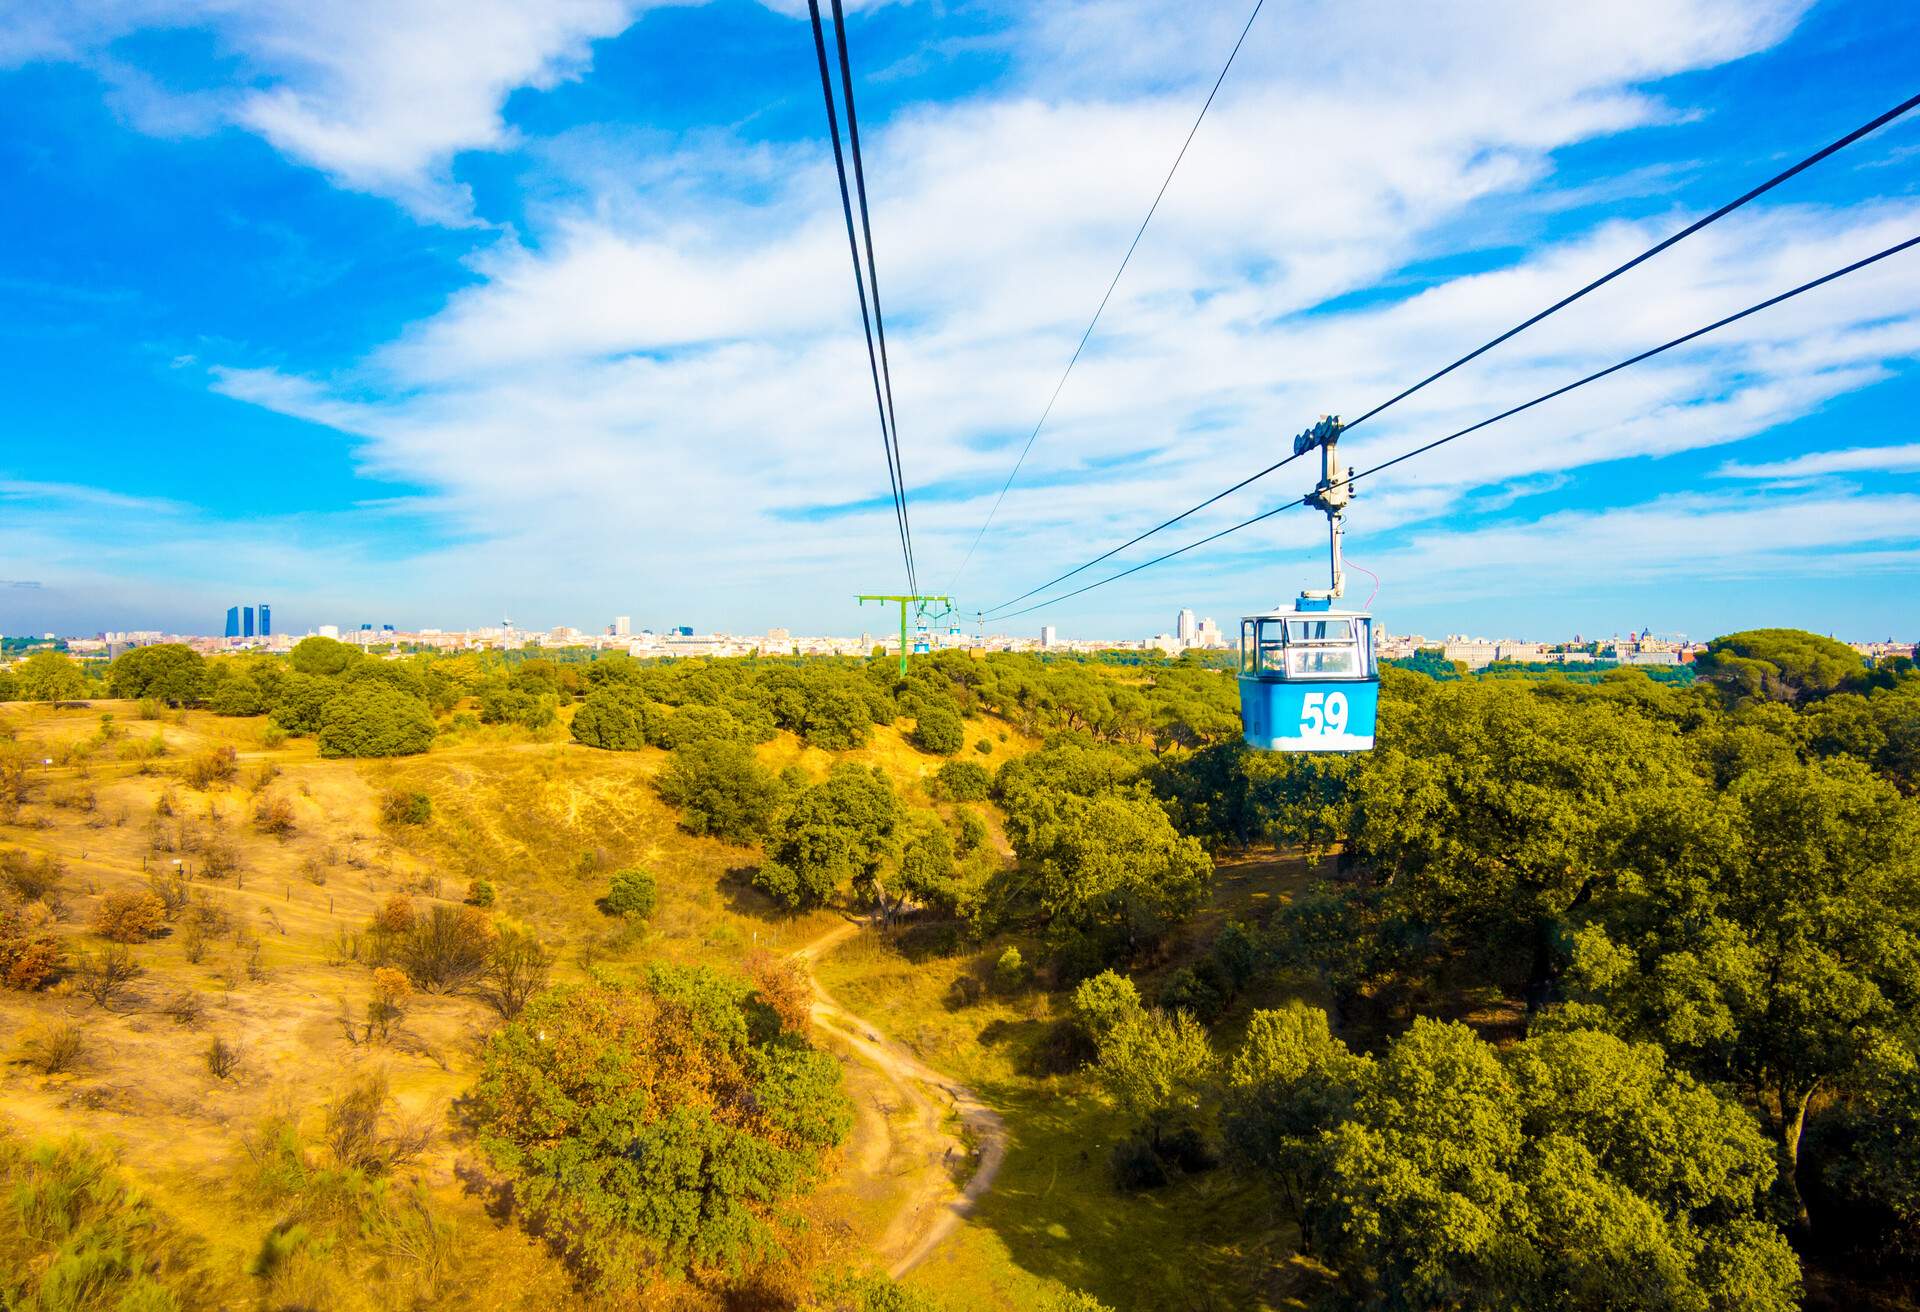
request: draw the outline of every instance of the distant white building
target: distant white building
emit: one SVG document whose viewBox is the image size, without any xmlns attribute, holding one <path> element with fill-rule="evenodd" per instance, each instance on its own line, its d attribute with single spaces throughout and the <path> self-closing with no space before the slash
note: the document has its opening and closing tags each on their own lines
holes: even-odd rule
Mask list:
<svg viewBox="0 0 1920 1312">
<path fill-rule="evenodd" d="M 323 624 L 318 627 L 318 636 L 337 640 L 340 634 L 339 626 L 330 624 Z"/>
<path fill-rule="evenodd" d="M 619 637 L 631 637 L 631 616 L 615 616 L 611 631 L 612 636 Z"/>
<path fill-rule="evenodd" d="M 1057 626 L 1047 625 L 1041 628 L 1039 640 L 1041 648 L 1049 648 L 1057 645 Z"/>
<path fill-rule="evenodd" d="M 1195 612 L 1190 608 L 1183 608 L 1178 612 L 1175 635 L 1182 646 L 1191 646 L 1195 639 Z"/>
</svg>

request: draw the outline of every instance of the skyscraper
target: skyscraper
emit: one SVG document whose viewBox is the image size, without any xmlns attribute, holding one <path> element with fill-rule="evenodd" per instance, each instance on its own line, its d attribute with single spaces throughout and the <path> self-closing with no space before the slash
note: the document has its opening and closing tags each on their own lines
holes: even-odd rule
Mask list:
<svg viewBox="0 0 1920 1312">
<path fill-rule="evenodd" d="M 627 616 L 615 616 L 612 630 L 613 636 L 626 637 L 631 635 L 631 618 Z"/>
<path fill-rule="evenodd" d="M 242 637 L 251 639 L 255 633 L 255 615 L 254 608 L 250 605 L 242 608 Z"/>
<path fill-rule="evenodd" d="M 1040 631 L 1040 646 L 1046 648 L 1054 646 L 1057 641 L 1057 630 L 1055 626 L 1049 625 L 1042 627 Z"/>
<path fill-rule="evenodd" d="M 259 635 L 263 638 L 271 636 L 270 608 L 268 603 L 258 603 L 258 617 Z"/>
<path fill-rule="evenodd" d="M 1176 636 L 1183 646 L 1192 645 L 1195 637 L 1195 612 L 1190 608 L 1182 608 L 1178 614 L 1176 628 Z"/>
<path fill-rule="evenodd" d="M 237 605 L 228 608 L 225 621 L 224 637 L 230 639 L 240 638 L 240 609 Z"/>
</svg>

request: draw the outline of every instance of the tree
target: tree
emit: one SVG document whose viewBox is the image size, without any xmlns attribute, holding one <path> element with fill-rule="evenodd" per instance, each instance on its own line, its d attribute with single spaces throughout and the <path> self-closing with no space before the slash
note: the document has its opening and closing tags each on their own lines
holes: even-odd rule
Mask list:
<svg viewBox="0 0 1920 1312">
<path fill-rule="evenodd" d="M 1383 886 L 1388 933 L 1425 938 L 1435 956 L 1477 957 L 1499 982 L 1524 996 L 1531 1010 L 1547 1003 L 1562 966 L 1569 917 L 1626 880 L 1680 798 L 1699 790 L 1684 747 L 1674 729 L 1617 702 L 1542 694 L 1531 685 L 1497 681 L 1430 684 L 1415 701 L 1390 703 L 1391 732 L 1352 780 L 1353 848 Z"/>
<path fill-rule="evenodd" d="M 605 750 L 636 751 L 647 745 L 650 715 L 646 701 L 639 689 L 622 681 L 608 681 L 590 691 L 575 712 L 569 726 L 572 737 L 583 744 Z"/>
<path fill-rule="evenodd" d="M 710 835 L 740 844 L 755 843 L 768 835 L 786 792 L 780 780 L 757 761 L 752 749 L 741 742 L 708 739 L 674 749 L 655 786 L 665 801 L 681 810 L 681 824 L 691 833 Z"/>
<path fill-rule="evenodd" d="M 1820 697 L 1865 679 L 1866 671 L 1864 659 L 1842 642 L 1800 630 L 1775 628 L 1743 631 L 1713 639 L 1695 661 L 1696 673 L 1714 684 L 1732 701 L 1774 700 L 1789 701 Z"/>
<path fill-rule="evenodd" d="M 291 649 L 289 661 L 295 671 L 302 674 L 333 677 L 343 674 L 349 667 L 361 659 L 361 654 L 353 647 L 334 639 L 320 636 L 310 636 L 303 639 Z"/>
<path fill-rule="evenodd" d="M 942 764 L 935 773 L 931 790 L 936 797 L 955 802 L 987 800 L 991 792 L 991 777 L 984 767 L 972 761 L 949 761 Z"/>
<path fill-rule="evenodd" d="M 532 730 L 538 730 L 552 723 L 556 717 L 556 698 L 552 691 L 503 680 L 494 680 L 483 686 L 478 695 L 481 722 L 491 724 L 512 724 Z"/>
<path fill-rule="evenodd" d="M 614 872 L 604 902 L 607 913 L 634 920 L 645 920 L 651 916 L 657 902 L 657 884 L 651 872 L 641 868 L 629 868 Z"/>
<path fill-rule="evenodd" d="M 918 710 L 912 741 L 920 750 L 936 755 L 951 756 L 964 746 L 964 725 L 959 715 L 945 699 L 925 702 Z"/>
<path fill-rule="evenodd" d="M 1506 1060 L 1463 1025 L 1420 1019 L 1373 1064 L 1352 1064 L 1351 1108 L 1322 1130 L 1308 1229 L 1322 1258 L 1339 1271 L 1345 1307 L 1749 1308 L 1783 1311 L 1797 1306 L 1799 1269 L 1783 1238 L 1762 1216 L 1773 1168 L 1765 1140 L 1743 1111 L 1667 1065 L 1659 1049 L 1588 1030 L 1541 1034 L 1516 1046 Z"/>
<path fill-rule="evenodd" d="M 1229 1065 L 1226 1082 L 1225 1134 L 1231 1157 L 1246 1170 L 1267 1180 L 1292 1216 L 1310 1221 L 1308 1208 L 1325 1176 L 1319 1136 L 1345 1119 L 1371 1064 L 1367 1057 L 1354 1055 L 1331 1032 L 1325 1012 L 1295 1001 L 1283 1009 L 1256 1011 L 1249 1020 L 1246 1040 Z"/>
<path fill-rule="evenodd" d="M 1778 1137 L 1787 1162 L 1785 1177 L 1803 1227 L 1809 1219 L 1798 1192 L 1801 1136 L 1815 1095 L 1849 1088 L 1877 1046 L 1894 1041 L 1920 1007 L 1920 981 L 1907 963 L 1920 959 L 1920 818 L 1896 790 L 1856 761 L 1840 760 L 1816 764 L 1782 763 L 1740 776 L 1725 792 L 1667 812 L 1678 834 L 1665 861 L 1644 870 L 1642 891 L 1616 898 L 1579 932 L 1573 953 L 1576 996 L 1602 1004 L 1628 1031 L 1656 1039 L 1704 1076 L 1735 1084 L 1748 1094 Z"/>
<path fill-rule="evenodd" d="M 1073 794 L 1057 795 L 1054 814 L 1015 841 L 1022 863 L 1038 872 L 1042 911 L 1061 925 L 1081 931 L 1115 929 L 1132 948 L 1189 915 L 1204 898 L 1212 873 L 1212 863 L 1198 842 L 1175 831 L 1163 809 L 1147 795 L 1110 793 L 1089 798 Z"/>
<path fill-rule="evenodd" d="M 858 883 L 882 901 L 889 897 L 882 880 L 883 867 L 891 855 L 900 811 L 890 783 L 882 771 L 844 762 L 835 765 L 825 780 L 803 791 L 777 820 L 764 879 L 755 881 L 771 896 L 795 909 L 821 905 L 839 886 Z"/>
<path fill-rule="evenodd" d="M 200 699 L 206 666 L 204 658 L 184 644 L 166 643 L 134 648 L 115 659 L 110 666 L 109 681 L 113 696 L 135 700 L 151 698 L 173 707 L 194 705 Z"/>
<path fill-rule="evenodd" d="M 945 825 L 934 815 L 922 813 L 914 818 L 906 828 L 899 861 L 896 883 L 897 897 L 892 910 L 908 899 L 949 912 L 956 910 L 960 890 L 956 879 L 954 842 Z"/>
<path fill-rule="evenodd" d="M 436 730 L 432 715 L 423 701 L 382 683 L 370 681 L 347 686 L 326 704 L 318 737 L 319 754 L 325 757 L 380 757 L 417 754 L 429 749 Z"/>
<path fill-rule="evenodd" d="M 745 742 L 750 738 L 744 726 L 727 710 L 717 706 L 687 705 L 681 707 L 671 715 L 656 717 L 649 722 L 650 740 L 653 744 L 670 750 L 684 745 L 713 740 Z"/>
<path fill-rule="evenodd" d="M 296 672 L 288 675 L 277 690 L 270 713 L 271 721 L 290 734 L 303 735 L 317 734 L 321 730 L 327 705 L 340 691 L 340 686 L 334 679 Z"/>
<path fill-rule="evenodd" d="M 1197 1118 L 1216 1063 L 1203 1029 L 1187 1014 L 1142 1010 L 1121 1013 L 1099 1042 L 1095 1072 L 1098 1082 L 1124 1113 L 1146 1132 L 1149 1143 L 1157 1146 L 1168 1127 Z"/>
<path fill-rule="evenodd" d="M 819 1178 L 822 1152 L 843 1140 L 853 1121 L 836 1062 L 789 1030 L 756 1030 L 749 986 L 698 968 L 655 967 L 640 988 L 601 982 L 556 987 L 539 996 L 487 1043 L 469 1112 L 483 1149 L 511 1182 L 528 1222 L 558 1242 L 587 1282 L 609 1295 L 631 1292 L 657 1273 L 736 1268 L 774 1252 L 795 1199 Z"/>
<path fill-rule="evenodd" d="M 34 652 L 14 667 L 12 672 L 20 700 L 50 702 L 85 698 L 87 691 L 86 677 L 79 664 L 61 652 L 50 650 L 40 650 Z"/>
</svg>

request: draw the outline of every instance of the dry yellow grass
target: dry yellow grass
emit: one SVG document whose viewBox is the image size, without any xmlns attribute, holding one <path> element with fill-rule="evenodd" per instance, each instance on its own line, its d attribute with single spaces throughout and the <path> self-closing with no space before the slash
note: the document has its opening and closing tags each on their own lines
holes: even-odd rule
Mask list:
<svg viewBox="0 0 1920 1312">
<path fill-rule="evenodd" d="M 343 949 L 392 894 L 457 901 L 476 877 L 494 885 L 496 913 L 530 926 L 556 953 L 559 979 L 594 961 L 616 964 L 660 957 L 730 966 L 755 947 L 789 951 L 835 924 L 833 916 L 773 917 L 739 877 L 756 854 L 683 833 L 648 785 L 664 753 L 611 754 L 497 730 L 460 735 L 424 757 L 374 762 L 321 761 L 307 739 L 264 746 L 261 721 L 190 712 L 142 722 L 133 704 L 100 702 L 88 710 L 0 707 L 0 725 L 37 755 L 33 798 L 0 831 L 0 845 L 65 865 L 60 937 L 77 954 L 103 946 L 86 927 L 96 903 L 112 890 L 145 888 L 149 874 L 185 870 L 193 899 L 217 909 L 228 925 L 194 953 L 184 920 L 131 952 L 143 971 L 121 1004 L 102 1010 L 64 984 L 42 993 L 0 992 L 0 1032 L 13 1037 L 60 1018 L 82 1027 L 87 1055 L 73 1072 L 44 1077 L 0 1051 L 0 1125 L 28 1138 L 74 1135 L 116 1147 L 125 1168 L 183 1228 L 205 1239 L 209 1266 L 238 1307 L 261 1292 L 249 1269 L 278 1217 L 234 1187 L 245 1171 L 244 1137 L 275 1111 L 317 1109 L 360 1070 L 384 1068 L 402 1110 L 440 1126 L 434 1145 L 414 1169 L 451 1219 L 482 1242 L 470 1246 L 485 1278 L 440 1291 L 432 1306 L 539 1307 L 574 1301 L 556 1267 L 515 1229 L 499 1227 L 461 1184 L 460 1169 L 472 1156 L 448 1112 L 470 1080 L 492 1013 L 471 997 L 416 995 L 390 1044 L 353 1044 L 340 1021 L 365 1009 L 371 973 Z M 821 1193 L 822 1211 L 863 1237 L 878 1236 L 898 1209 L 887 1171 L 859 1169 L 875 1153 L 905 1153 L 906 1127 L 885 1133 L 890 1093 L 883 1078 L 850 1061 L 848 1086 L 866 1125 L 846 1170 Z M 659 879 L 659 909 L 643 930 L 612 921 L 594 905 L 615 868 L 646 865 Z M 937 765 L 883 728 L 860 758 L 884 766 L 908 788 Z M 235 876 L 205 879 L 202 853 L 155 848 L 212 827 L 240 852 Z M 238 778 L 200 792 L 177 778 L 182 762 L 221 746 L 236 749 Z M 382 824 L 379 801 L 389 789 L 427 794 L 434 818 L 424 826 Z M 761 748 L 769 764 L 824 773 L 832 758 L 784 739 Z M 282 838 L 257 831 L 250 818 L 261 796 L 287 801 L 293 829 Z M 203 1057 L 214 1036 L 239 1046 L 243 1057 L 231 1079 L 214 1078 Z M 199 999 L 201 1015 L 191 1026 L 169 1017 L 166 1004 L 184 994 Z M 143 762 L 126 746 L 159 736 L 167 754 Z M 100 739 L 103 711 L 120 734 Z"/>
</svg>

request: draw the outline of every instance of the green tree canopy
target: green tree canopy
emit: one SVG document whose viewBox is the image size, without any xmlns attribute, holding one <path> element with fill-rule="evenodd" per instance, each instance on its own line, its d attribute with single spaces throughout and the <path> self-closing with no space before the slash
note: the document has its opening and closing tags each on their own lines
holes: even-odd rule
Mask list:
<svg viewBox="0 0 1920 1312">
<path fill-rule="evenodd" d="M 647 745 L 650 714 L 645 697 L 637 686 L 627 681 L 615 679 L 604 681 L 588 693 L 574 714 L 569 727 L 572 737 L 583 744 L 605 750 L 636 751 Z"/>
<path fill-rule="evenodd" d="M 194 705 L 200 698 L 206 663 L 203 657 L 184 644 L 168 643 L 134 648 L 115 659 L 110 668 L 110 687 L 115 697 L 134 699 L 152 698 L 174 707 Z"/>
<path fill-rule="evenodd" d="M 85 675 L 79 664 L 62 652 L 39 649 L 14 666 L 11 670 L 20 700 L 47 702 L 80 699 L 87 695 L 87 683 Z"/>
<path fill-rule="evenodd" d="M 1106 793 L 1092 797 L 1061 793 L 1031 830 L 1015 835 L 1015 848 L 1024 865 L 1038 874 L 1041 910 L 1054 923 L 1079 932 L 1113 930 L 1131 947 L 1185 918 L 1202 903 L 1211 879 L 1213 863 L 1196 840 L 1179 835 L 1158 803 L 1142 793 Z"/>
<path fill-rule="evenodd" d="M 429 750 L 436 728 L 426 703 L 378 680 L 348 685 L 325 704 L 318 739 L 319 753 L 327 757 L 380 757 L 417 754 Z"/>
<path fill-rule="evenodd" d="M 675 749 L 655 783 L 662 799 L 681 810 L 681 823 L 692 833 L 710 835 L 740 844 L 755 843 L 768 836 L 786 793 L 779 779 L 757 761 L 752 748 L 741 742 L 714 739 L 694 742 Z"/>
<path fill-rule="evenodd" d="M 1234 1134 L 1252 1171 L 1288 1173 L 1305 1200 L 1303 1238 L 1339 1275 L 1340 1305 L 1357 1308 L 1786 1309 L 1798 1306 L 1798 1265 L 1783 1236 L 1763 1218 L 1773 1167 L 1767 1143 L 1746 1112 L 1667 1064 L 1661 1050 L 1585 1029 L 1543 1033 L 1502 1054 L 1461 1025 L 1422 1019 L 1391 1043 L 1378 1063 L 1356 1058 L 1298 1011 L 1256 1024 L 1231 1073 Z"/>
<path fill-rule="evenodd" d="M 289 659 L 295 671 L 305 674 L 324 676 L 338 676 L 362 657 L 360 652 L 352 646 L 333 639 L 319 636 L 308 636 L 292 647 Z"/>
<path fill-rule="evenodd" d="M 1865 660 L 1844 643 L 1802 630 L 1771 628 L 1743 631 L 1713 639 L 1695 661 L 1697 673 L 1720 688 L 1730 699 L 1791 701 L 1822 696 L 1865 679 Z"/>
<path fill-rule="evenodd" d="M 607 1294 L 630 1294 L 659 1272 L 738 1270 L 774 1254 L 789 1223 L 789 1204 L 819 1178 L 822 1153 L 843 1140 L 853 1121 L 836 1060 L 770 1024 L 746 984 L 697 968 L 655 967 L 640 987 L 601 982 L 557 987 L 537 996 L 487 1043 L 469 1112 L 484 1151 L 510 1180 L 527 1219 L 559 1243 L 588 1282 Z"/>
<path fill-rule="evenodd" d="M 874 882 L 894 852 L 899 807 L 890 782 L 882 771 L 842 761 L 834 766 L 825 780 L 802 791 L 778 820 L 768 855 L 762 889 L 793 908 L 821 905 L 836 889 L 848 884 Z"/>
</svg>

